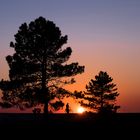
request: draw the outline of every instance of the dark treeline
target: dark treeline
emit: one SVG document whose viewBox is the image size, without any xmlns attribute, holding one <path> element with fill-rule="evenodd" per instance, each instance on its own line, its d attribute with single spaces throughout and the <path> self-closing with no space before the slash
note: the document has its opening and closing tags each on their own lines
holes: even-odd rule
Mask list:
<svg viewBox="0 0 140 140">
<path fill-rule="evenodd" d="M 24 23 L 19 27 L 18 32 L 14 36 L 16 40 L 10 43 L 10 47 L 14 48 L 15 54 L 6 56 L 6 60 L 9 66 L 9 80 L 7 81 L 2 79 L 0 83 L 0 87 L 2 91 L 2 96 L 0 106 L 4 108 L 17 107 L 22 110 L 29 108 L 34 108 L 33 111 L 35 113 L 41 113 L 39 107 L 43 108 L 43 113 L 47 115 L 64 107 L 65 105 L 63 101 L 63 97 L 71 97 L 78 101 L 81 105 L 94 111 L 100 114 L 108 114 L 116 113 L 119 107 L 116 103 L 116 99 L 119 94 L 117 91 L 116 84 L 113 83 L 113 78 L 109 76 L 108 72 L 101 71 L 95 77 L 95 79 L 91 79 L 86 86 L 86 91 L 76 91 L 72 93 L 64 88 L 64 85 L 68 84 L 72 84 L 76 82 L 73 77 L 78 74 L 83 74 L 85 66 L 79 65 L 77 61 L 69 64 L 67 63 L 72 53 L 71 47 L 62 47 L 67 43 L 68 37 L 67 35 L 63 36 L 59 28 L 51 21 L 47 20 L 43 17 L 40 17 L 32 21 L 28 24 Z M 69 114 L 70 110 L 67 106 L 66 112 Z"/>
</svg>

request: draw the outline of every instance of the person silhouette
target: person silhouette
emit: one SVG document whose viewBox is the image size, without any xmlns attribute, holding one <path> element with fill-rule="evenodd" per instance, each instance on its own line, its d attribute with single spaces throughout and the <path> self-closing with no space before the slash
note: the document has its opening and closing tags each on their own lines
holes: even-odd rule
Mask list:
<svg viewBox="0 0 140 140">
<path fill-rule="evenodd" d="M 69 107 L 69 103 L 66 104 L 66 109 L 65 110 L 67 114 L 69 114 L 70 108 Z"/>
</svg>

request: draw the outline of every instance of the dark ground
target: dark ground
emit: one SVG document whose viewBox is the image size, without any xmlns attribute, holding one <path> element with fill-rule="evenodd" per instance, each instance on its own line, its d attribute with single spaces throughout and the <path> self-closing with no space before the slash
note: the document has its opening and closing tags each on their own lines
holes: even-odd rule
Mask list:
<svg viewBox="0 0 140 140">
<path fill-rule="evenodd" d="M 64 114 L 50 114 L 48 118 L 42 114 L 0 114 L 0 129 L 1 135 L 17 138 L 18 135 L 23 138 L 24 137 L 28 138 L 30 136 L 33 138 L 48 137 L 60 139 L 64 138 L 67 139 L 75 137 L 82 138 L 87 137 L 85 138 L 90 138 L 90 137 L 94 138 L 95 136 L 99 138 L 104 136 L 104 139 L 109 138 L 114 139 L 112 138 L 126 137 L 128 136 L 133 138 L 136 137 L 140 140 L 140 114 L 138 113 L 117 113 L 116 115 L 112 116 L 107 116 L 102 118 L 96 114 L 68 114 L 70 115 Z"/>
</svg>

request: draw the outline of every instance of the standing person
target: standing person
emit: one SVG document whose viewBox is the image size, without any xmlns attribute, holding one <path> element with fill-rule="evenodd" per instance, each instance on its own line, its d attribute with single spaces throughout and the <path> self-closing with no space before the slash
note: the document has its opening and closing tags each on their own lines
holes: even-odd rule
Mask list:
<svg viewBox="0 0 140 140">
<path fill-rule="evenodd" d="M 66 105 L 66 109 L 65 110 L 68 115 L 70 110 L 69 104 L 68 102 Z"/>
</svg>

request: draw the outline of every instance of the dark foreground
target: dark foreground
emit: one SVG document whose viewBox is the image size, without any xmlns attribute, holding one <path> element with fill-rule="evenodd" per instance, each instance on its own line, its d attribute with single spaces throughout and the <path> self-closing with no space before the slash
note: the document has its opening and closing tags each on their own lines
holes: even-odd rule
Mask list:
<svg viewBox="0 0 140 140">
<path fill-rule="evenodd" d="M 96 114 L 68 114 L 70 115 L 64 114 L 50 114 L 48 118 L 42 114 L 0 114 L 0 131 L 2 135 L 3 133 L 5 137 L 8 136 L 12 136 L 16 137 L 18 133 L 22 137 L 28 137 L 29 135 L 33 138 L 41 137 L 49 137 L 61 139 L 61 138 L 65 138 L 67 139 L 75 137 L 73 136 L 82 137 L 91 137 L 96 136 L 100 137 L 109 138 L 124 136 L 129 136 L 136 137 L 140 138 L 140 114 L 138 113 L 119 113 L 114 116 L 109 116 L 101 118 L 101 117 Z"/>
</svg>

